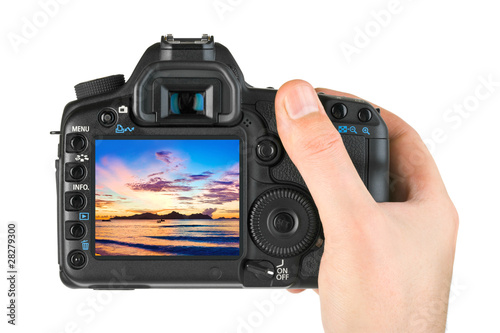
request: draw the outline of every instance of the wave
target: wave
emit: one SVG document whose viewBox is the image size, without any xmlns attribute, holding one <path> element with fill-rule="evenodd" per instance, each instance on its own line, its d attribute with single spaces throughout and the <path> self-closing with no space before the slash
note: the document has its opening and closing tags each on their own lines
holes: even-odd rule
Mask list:
<svg viewBox="0 0 500 333">
<path fill-rule="evenodd" d="M 204 227 L 219 226 L 221 225 L 163 225 L 158 227 L 163 228 L 184 228 L 191 227 L 195 228 Z"/>
<path fill-rule="evenodd" d="M 203 237 L 181 236 L 146 236 L 149 238 L 159 239 L 166 240 L 177 240 L 197 242 L 210 243 L 235 243 L 239 242 L 239 237 L 234 237 L 230 236 L 226 237 L 213 237 L 211 236 Z"/>
<path fill-rule="evenodd" d="M 213 247 L 191 246 L 184 246 L 162 245 L 154 245 L 134 243 L 130 243 L 119 241 L 104 239 L 96 240 L 96 244 L 114 244 L 124 246 L 134 247 L 157 252 L 174 255 L 203 256 L 235 256 L 239 255 L 239 247 Z"/>
</svg>

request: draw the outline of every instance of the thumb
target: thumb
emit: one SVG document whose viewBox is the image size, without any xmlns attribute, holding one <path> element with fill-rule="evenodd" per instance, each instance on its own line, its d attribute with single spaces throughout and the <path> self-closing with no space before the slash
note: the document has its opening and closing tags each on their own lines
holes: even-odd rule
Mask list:
<svg viewBox="0 0 500 333">
<path fill-rule="evenodd" d="M 279 136 L 288 154 L 305 181 L 319 211 L 327 238 L 330 229 L 339 223 L 349 222 L 356 207 L 369 202 L 374 202 L 358 174 L 348 154 L 341 137 L 326 113 L 314 89 L 309 83 L 299 80 L 295 80 L 287 83 L 280 88 L 276 96 L 275 107 Z"/>
</svg>

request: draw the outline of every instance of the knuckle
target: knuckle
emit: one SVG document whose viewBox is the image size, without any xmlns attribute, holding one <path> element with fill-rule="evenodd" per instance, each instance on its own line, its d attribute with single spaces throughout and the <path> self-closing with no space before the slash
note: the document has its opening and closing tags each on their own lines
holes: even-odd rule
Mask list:
<svg viewBox="0 0 500 333">
<path fill-rule="evenodd" d="M 445 223 L 445 231 L 446 239 L 448 240 L 447 244 L 449 244 L 451 249 L 455 249 L 458 236 L 459 226 L 459 216 L 457 211 L 452 202 L 451 202 L 446 210 L 447 218 L 447 223 Z"/>
<path fill-rule="evenodd" d="M 438 214 L 436 217 L 439 221 L 442 221 L 441 224 L 444 228 L 444 233 L 455 239 L 458 233 L 459 221 L 459 215 L 457 210 L 451 200 L 448 198 L 444 201 L 440 201 L 441 209 L 433 208 L 440 212 Z"/>
<path fill-rule="evenodd" d="M 455 206 L 450 201 L 450 207 L 447 209 L 449 209 L 450 221 L 454 230 L 457 231 L 458 231 L 459 223 L 459 215 L 457 210 Z"/>
<path fill-rule="evenodd" d="M 417 141 L 423 141 L 419 133 L 413 127 L 409 127 L 406 131 L 407 136 L 412 140 Z"/>
<path fill-rule="evenodd" d="M 330 131 L 310 129 L 296 141 L 300 146 L 301 151 L 304 156 L 311 160 L 319 160 L 336 153 L 343 145 L 342 139 L 338 132 L 334 131 Z"/>
</svg>

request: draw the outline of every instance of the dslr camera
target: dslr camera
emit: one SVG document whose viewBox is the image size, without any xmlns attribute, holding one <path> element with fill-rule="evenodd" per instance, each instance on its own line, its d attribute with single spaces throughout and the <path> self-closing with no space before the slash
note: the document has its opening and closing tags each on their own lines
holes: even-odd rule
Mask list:
<svg viewBox="0 0 500 333">
<path fill-rule="evenodd" d="M 324 241 L 321 221 L 305 182 L 284 149 L 277 132 L 274 105 L 276 90 L 255 88 L 246 83 L 242 72 L 228 49 L 206 34 L 201 38 L 176 39 L 169 34 L 147 49 L 126 83 L 123 75 L 114 75 L 78 84 L 75 88 L 77 99 L 65 106 L 60 131 L 52 132 L 60 137 L 57 162 L 58 232 L 58 253 L 61 280 L 71 288 L 118 289 L 181 287 L 203 287 L 232 288 L 247 287 L 316 288 Z M 318 94 L 319 98 L 334 126 L 341 133 L 344 144 L 360 177 L 376 201 L 389 201 L 389 151 L 388 130 L 378 110 L 364 100 Z"/>
</svg>

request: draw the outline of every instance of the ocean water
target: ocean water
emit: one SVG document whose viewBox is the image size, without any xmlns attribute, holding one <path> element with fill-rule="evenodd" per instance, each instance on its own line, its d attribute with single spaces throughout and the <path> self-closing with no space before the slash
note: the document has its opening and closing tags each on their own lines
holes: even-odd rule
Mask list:
<svg viewBox="0 0 500 333">
<path fill-rule="evenodd" d="M 114 220 L 108 221 L 96 221 L 96 244 L 95 249 L 96 255 L 106 256 L 239 256 L 239 219 L 217 220 L 209 220 L 205 219 L 195 220 L 166 220 L 160 224 L 155 220 Z"/>
</svg>

